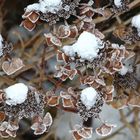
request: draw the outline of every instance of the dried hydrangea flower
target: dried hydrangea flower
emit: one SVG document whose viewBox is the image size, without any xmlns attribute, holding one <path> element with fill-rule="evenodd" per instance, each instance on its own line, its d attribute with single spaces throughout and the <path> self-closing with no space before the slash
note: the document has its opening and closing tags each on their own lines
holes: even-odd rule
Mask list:
<svg viewBox="0 0 140 140">
<path fill-rule="evenodd" d="M 34 134 L 36 135 L 40 135 L 44 133 L 45 132 L 47 132 L 52 124 L 52 120 L 53 122 L 52 117 L 50 113 L 46 113 L 46 115 L 42 118 L 39 116 L 35 116 L 33 119 L 33 123 L 31 127 L 32 130 L 34 130 Z"/>
<path fill-rule="evenodd" d="M 31 118 L 36 115 L 42 115 L 44 111 L 44 96 L 38 91 L 34 88 L 29 86 L 29 87 L 22 83 L 18 83 L 16 84 L 11 86 L 3 90 L 4 91 L 5 101 L 2 107 L 2 110 L 5 112 L 6 116 L 15 118 L 22 119 L 23 117 L 30 118 Z"/>
<path fill-rule="evenodd" d="M 77 106 L 78 112 L 79 110 L 79 115 L 81 116 L 83 120 L 87 121 L 89 117 L 90 118 L 92 117 L 99 118 L 99 114 L 101 111 L 101 109 L 104 103 L 103 99 L 101 94 L 97 93 L 97 91 L 93 88 L 91 87 L 87 87 L 89 88 L 84 88 L 86 89 L 82 90 L 79 101 L 78 100 Z"/>
<path fill-rule="evenodd" d="M 115 9 L 113 9 L 115 13 L 127 11 L 129 9 L 127 5 L 128 3 L 128 1 L 126 0 L 113 0 L 113 8 Z"/>
<path fill-rule="evenodd" d="M 0 136 L 4 138 L 8 138 L 10 135 L 10 137 L 14 137 L 15 138 L 16 137 L 16 133 L 19 128 L 18 123 L 19 122 L 15 122 L 11 120 L 7 122 L 7 121 L 2 122 L 0 125 Z"/>
</svg>

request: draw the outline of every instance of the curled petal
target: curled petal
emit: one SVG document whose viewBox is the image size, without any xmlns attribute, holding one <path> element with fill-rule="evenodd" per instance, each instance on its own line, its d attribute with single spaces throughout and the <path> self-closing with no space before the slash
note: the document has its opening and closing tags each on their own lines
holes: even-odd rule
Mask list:
<svg viewBox="0 0 140 140">
<path fill-rule="evenodd" d="M 60 93 L 60 97 L 67 99 L 70 99 L 72 97 L 66 92 L 61 91 Z"/>
<path fill-rule="evenodd" d="M 92 128 L 85 128 L 85 127 L 77 131 L 79 135 L 86 139 L 93 137 L 92 136 Z"/>
<path fill-rule="evenodd" d="M 20 26 L 22 26 L 29 31 L 33 31 L 35 29 L 36 25 L 37 24 L 32 23 L 30 20 L 26 19 L 23 21 L 22 22 Z"/>
<path fill-rule="evenodd" d="M 104 124 L 102 125 L 98 128 L 96 129 L 96 133 L 101 136 L 107 136 L 111 134 L 113 126 L 114 128 L 115 126 L 116 125 Z"/>
<path fill-rule="evenodd" d="M 56 106 L 60 103 L 59 102 L 60 97 L 58 96 L 52 96 L 48 101 L 47 105 L 48 104 L 50 106 Z"/>
<path fill-rule="evenodd" d="M 37 125 L 39 126 L 35 129 L 34 134 L 36 135 L 40 135 L 44 133 L 45 131 L 46 133 L 47 127 L 46 128 L 45 124 L 40 124 L 42 125 Z"/>
<path fill-rule="evenodd" d="M 0 131 L 5 131 L 6 130 L 8 126 L 8 122 L 5 121 L 1 123 L 3 124 L 0 125 Z"/>
<path fill-rule="evenodd" d="M 9 134 L 4 131 L 0 131 L 0 136 L 3 138 L 8 138 L 9 136 Z"/>
<path fill-rule="evenodd" d="M 63 107 L 73 107 L 74 106 L 71 99 L 68 99 L 62 98 L 62 101 Z"/>
<path fill-rule="evenodd" d="M 52 118 L 51 114 L 50 113 L 46 113 L 46 114 L 43 119 L 43 124 L 45 124 L 47 126 L 51 126 L 53 121 Z"/>
<path fill-rule="evenodd" d="M 58 37 L 60 38 L 64 38 L 62 39 L 69 37 L 70 33 L 70 29 L 69 26 L 61 25 L 60 27 L 59 25 L 58 32 Z"/>
<path fill-rule="evenodd" d="M 75 130 L 73 131 L 72 132 L 72 133 L 74 140 L 83 140 L 83 137 L 79 135 L 77 131 Z"/>
<path fill-rule="evenodd" d="M 4 121 L 5 119 L 5 113 L 2 111 L 0 111 L 0 122 Z"/>
<path fill-rule="evenodd" d="M 60 47 L 62 46 L 62 42 L 59 40 L 60 39 L 50 33 L 46 34 L 44 34 L 44 35 L 46 39 L 46 41 L 49 46 L 54 46 L 52 45 Z"/>
<path fill-rule="evenodd" d="M 28 18 L 32 23 L 36 23 L 39 19 L 39 15 L 40 17 L 39 13 L 33 12 L 31 12 L 33 13 L 29 15 Z"/>
<path fill-rule="evenodd" d="M 5 131 L 10 137 L 11 137 L 15 138 L 16 136 L 16 132 L 18 131 L 14 130 L 12 131 L 8 129 Z"/>
<path fill-rule="evenodd" d="M 70 29 L 70 33 L 69 37 L 72 38 L 74 38 L 78 36 L 78 30 L 76 26 L 71 26 Z"/>
<path fill-rule="evenodd" d="M 19 58 L 12 58 L 12 60 L 10 61 L 4 61 L 2 64 L 2 68 L 4 72 L 8 75 L 12 75 L 13 74 L 25 66 L 23 63 L 23 61 Z"/>
</svg>

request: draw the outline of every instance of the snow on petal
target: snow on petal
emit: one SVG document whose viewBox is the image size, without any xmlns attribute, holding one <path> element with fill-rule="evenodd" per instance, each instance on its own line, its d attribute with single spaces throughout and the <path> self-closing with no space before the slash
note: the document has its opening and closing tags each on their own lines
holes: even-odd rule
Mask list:
<svg viewBox="0 0 140 140">
<path fill-rule="evenodd" d="M 64 46 L 63 48 L 63 52 L 64 50 L 65 54 L 72 57 L 76 54 L 82 59 L 91 61 L 98 56 L 99 49 L 103 48 L 104 47 L 102 41 L 93 34 L 89 32 L 85 31 L 82 33 L 81 34 L 78 39 L 77 42 L 70 46 Z"/>
<path fill-rule="evenodd" d="M 123 7 L 122 6 L 122 0 L 114 0 L 114 3 L 117 8 Z"/>
<path fill-rule="evenodd" d="M 23 103 L 27 98 L 28 91 L 28 87 L 24 84 L 22 83 L 18 83 L 16 84 L 15 84 L 11 86 L 7 87 L 9 88 L 4 89 L 6 96 L 6 100 L 7 98 L 6 103 L 6 104 L 11 105 L 15 105 Z"/>
<path fill-rule="evenodd" d="M 26 11 L 26 12 L 30 12 L 35 10 L 38 11 L 42 11 L 40 12 L 44 13 L 48 12 L 55 13 L 58 11 L 59 11 L 59 10 L 62 6 L 62 1 L 60 0 L 39 0 L 39 3 L 35 3 L 27 6 Z"/>
<path fill-rule="evenodd" d="M 98 94 L 96 90 L 94 88 L 90 87 L 87 88 L 83 89 L 85 90 L 82 90 L 80 97 L 80 98 L 82 102 L 86 107 L 88 110 L 92 108 L 92 107 L 95 103 L 97 98 L 97 94 Z"/>
</svg>

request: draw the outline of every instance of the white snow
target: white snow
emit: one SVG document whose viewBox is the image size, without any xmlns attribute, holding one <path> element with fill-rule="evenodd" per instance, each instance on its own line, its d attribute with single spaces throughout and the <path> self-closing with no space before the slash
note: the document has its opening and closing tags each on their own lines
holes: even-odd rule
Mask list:
<svg viewBox="0 0 140 140">
<path fill-rule="evenodd" d="M 71 57 L 74 57 L 75 55 L 76 52 L 78 56 L 82 58 L 81 59 L 87 60 L 91 61 L 98 56 L 98 53 L 100 49 L 104 47 L 104 46 L 101 40 L 98 38 L 93 34 L 89 32 L 85 31 L 82 33 L 81 34 L 78 39 L 77 42 L 70 46 L 64 46 L 63 48 L 63 52 L 64 50 L 65 54 Z"/>
<path fill-rule="evenodd" d="M 3 54 L 3 51 L 2 46 L 3 48 L 3 44 L 2 41 L 3 43 L 3 39 L 0 33 L 0 56 L 4 55 Z"/>
<path fill-rule="evenodd" d="M 80 98 L 82 102 L 86 107 L 88 110 L 91 109 L 94 104 L 95 104 L 98 92 L 97 94 L 97 92 L 94 88 L 90 87 L 87 87 L 89 88 L 84 88 L 86 89 L 82 90 L 80 97 Z"/>
<path fill-rule="evenodd" d="M 128 72 L 128 68 L 127 67 L 123 65 L 119 72 L 119 74 L 124 75 Z"/>
<path fill-rule="evenodd" d="M 26 8 L 26 12 L 28 12 L 36 10 L 37 11 L 42 11 L 40 12 L 44 13 L 48 12 L 55 13 L 60 10 L 60 9 L 62 6 L 62 1 L 60 0 L 39 0 L 39 3 L 35 3 L 27 6 Z"/>
<path fill-rule="evenodd" d="M 135 16 L 132 18 L 132 19 L 131 23 L 133 27 L 137 28 L 138 34 L 140 37 L 140 14 Z"/>
<path fill-rule="evenodd" d="M 15 84 L 11 86 L 7 87 L 9 88 L 4 89 L 4 90 L 6 94 L 6 97 L 7 101 L 6 99 L 6 104 L 11 105 L 15 105 L 23 103 L 27 98 L 28 91 L 28 87 L 24 84 L 22 83 L 19 83 Z"/>
<path fill-rule="evenodd" d="M 114 3 L 117 8 L 120 8 L 122 5 L 122 0 L 114 0 Z"/>
</svg>

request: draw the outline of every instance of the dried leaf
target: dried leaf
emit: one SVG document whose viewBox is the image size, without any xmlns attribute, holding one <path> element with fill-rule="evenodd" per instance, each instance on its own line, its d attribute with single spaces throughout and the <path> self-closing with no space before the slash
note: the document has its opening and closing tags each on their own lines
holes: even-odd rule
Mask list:
<svg viewBox="0 0 140 140">
<path fill-rule="evenodd" d="M 62 101 L 63 107 L 73 107 L 74 106 L 71 99 L 62 98 Z"/>
</svg>

